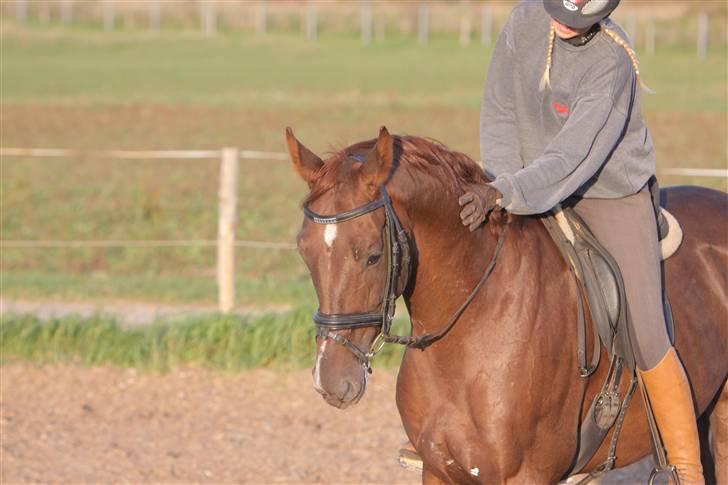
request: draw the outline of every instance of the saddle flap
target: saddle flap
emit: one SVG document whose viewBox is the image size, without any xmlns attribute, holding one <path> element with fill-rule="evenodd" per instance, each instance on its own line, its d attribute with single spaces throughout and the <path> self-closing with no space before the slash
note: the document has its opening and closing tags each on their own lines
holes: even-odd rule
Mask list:
<svg viewBox="0 0 728 485">
<path fill-rule="evenodd" d="M 610 326 L 614 331 L 619 315 L 620 304 L 619 297 L 619 290 L 616 275 L 604 257 L 598 252 L 592 248 L 586 248 L 585 253 L 589 260 L 593 269 L 595 278 L 604 308 L 607 314 Z"/>
<path fill-rule="evenodd" d="M 606 348 L 611 352 L 614 336 L 620 327 L 620 319 L 626 321 L 626 309 L 622 308 L 624 299 L 624 290 L 618 266 L 611 256 L 596 239 L 581 218 L 571 208 L 556 207 L 551 214 L 542 220 L 555 241 L 565 259 L 582 283 L 594 326 Z"/>
</svg>

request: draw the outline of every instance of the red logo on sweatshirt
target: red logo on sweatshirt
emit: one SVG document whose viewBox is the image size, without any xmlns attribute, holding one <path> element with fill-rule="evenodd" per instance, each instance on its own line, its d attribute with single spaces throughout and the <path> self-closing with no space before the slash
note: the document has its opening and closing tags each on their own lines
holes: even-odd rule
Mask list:
<svg viewBox="0 0 728 485">
<path fill-rule="evenodd" d="M 569 114 L 569 110 L 568 106 L 560 104 L 559 102 L 553 100 L 552 105 L 553 108 L 558 114 L 563 115 L 567 115 Z"/>
</svg>

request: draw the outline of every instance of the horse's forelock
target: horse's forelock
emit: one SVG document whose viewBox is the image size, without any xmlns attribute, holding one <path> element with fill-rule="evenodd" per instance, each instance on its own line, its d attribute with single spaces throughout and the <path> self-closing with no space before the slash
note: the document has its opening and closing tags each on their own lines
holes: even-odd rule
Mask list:
<svg viewBox="0 0 728 485">
<path fill-rule="evenodd" d="M 435 140 L 411 136 L 393 136 L 395 163 L 412 168 L 432 176 L 443 183 L 444 189 L 450 192 L 461 191 L 464 185 L 487 182 L 488 181 L 481 167 L 467 155 L 449 149 L 441 143 Z M 345 161 L 352 156 L 363 156 L 374 147 L 377 140 L 373 139 L 354 144 L 340 151 L 327 160 L 320 170 L 312 186 L 311 191 L 304 200 L 304 205 L 319 198 L 342 180 L 342 176 L 351 176 L 351 170 L 347 173 L 340 173 Z"/>
<path fill-rule="evenodd" d="M 372 149 L 376 143 L 375 139 L 357 143 L 335 153 L 326 161 L 319 171 L 309 193 L 304 200 L 304 204 L 311 203 L 333 188 L 337 183 L 347 176 L 351 176 L 350 165 L 346 173 L 342 173 L 342 167 L 349 157 L 353 155 L 364 155 Z"/>
</svg>

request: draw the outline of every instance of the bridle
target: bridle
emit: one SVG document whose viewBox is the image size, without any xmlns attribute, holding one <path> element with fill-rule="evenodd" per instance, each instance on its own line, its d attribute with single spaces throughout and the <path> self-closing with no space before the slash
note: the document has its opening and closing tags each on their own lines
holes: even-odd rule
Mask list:
<svg viewBox="0 0 728 485">
<path fill-rule="evenodd" d="M 337 314 L 327 314 L 317 310 L 312 316 L 317 328 L 315 336 L 332 339 L 349 349 L 369 372 L 371 373 L 370 360 L 388 338 L 392 338 L 390 332 L 395 310 L 395 299 L 402 294 L 409 281 L 411 256 L 408 237 L 393 207 L 388 193 L 384 185 L 380 189 L 380 197 L 373 201 L 348 211 L 329 216 L 320 215 L 312 211 L 308 206 L 304 205 L 303 210 L 306 217 L 318 224 L 339 224 L 362 216 L 383 207 L 385 214 L 384 235 L 387 270 L 383 297 L 380 312 Z M 364 352 L 343 335 L 334 332 L 340 330 L 362 328 L 367 327 L 381 327 L 380 332 L 369 351 Z"/>
<path fill-rule="evenodd" d="M 380 312 L 337 314 L 327 314 L 317 310 L 313 316 L 316 327 L 316 336 L 332 340 L 346 347 L 359 361 L 368 373 L 372 373 L 370 361 L 385 343 L 393 343 L 421 349 L 442 337 L 449 331 L 489 277 L 494 270 L 496 261 L 503 244 L 508 225 L 501 233 L 491 260 L 478 283 L 464 302 L 445 324 L 436 333 L 426 333 L 418 337 L 390 335 L 396 300 L 405 290 L 409 282 L 412 254 L 408 236 L 395 211 L 385 185 L 380 186 L 380 197 L 373 201 L 353 209 L 332 215 L 321 215 L 314 212 L 306 205 L 302 206 L 305 216 L 314 223 L 323 225 L 343 223 L 362 216 L 383 207 L 385 214 L 384 232 L 385 250 L 387 261 L 387 272 Z M 381 328 L 368 352 L 363 351 L 347 338 L 336 331 L 361 328 L 376 327 Z"/>
</svg>

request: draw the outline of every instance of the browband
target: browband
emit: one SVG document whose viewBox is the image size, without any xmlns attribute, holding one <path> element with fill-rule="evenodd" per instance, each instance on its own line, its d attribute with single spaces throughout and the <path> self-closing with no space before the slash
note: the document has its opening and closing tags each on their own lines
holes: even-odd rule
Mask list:
<svg viewBox="0 0 728 485">
<path fill-rule="evenodd" d="M 366 204 L 350 210 L 333 215 L 321 215 L 316 213 L 309 209 L 307 205 L 303 205 L 303 210 L 306 217 L 318 224 L 338 224 L 358 217 L 373 211 L 385 205 L 389 199 L 388 195 L 383 188 L 380 191 L 381 196 L 377 199 Z"/>
</svg>

